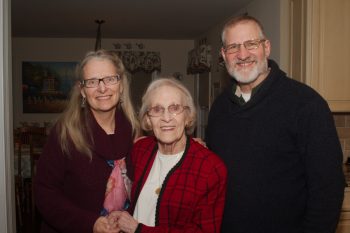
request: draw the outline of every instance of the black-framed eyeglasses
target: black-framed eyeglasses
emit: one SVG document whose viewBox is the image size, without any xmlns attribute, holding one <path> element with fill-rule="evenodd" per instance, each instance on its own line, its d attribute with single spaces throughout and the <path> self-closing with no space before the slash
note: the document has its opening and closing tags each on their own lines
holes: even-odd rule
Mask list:
<svg viewBox="0 0 350 233">
<path fill-rule="evenodd" d="M 81 81 L 81 85 L 88 88 L 94 88 L 98 86 L 101 81 L 107 86 L 113 85 L 118 83 L 121 79 L 120 75 L 118 74 L 115 75 L 107 76 L 100 78 L 94 78 L 86 79 Z"/>
<path fill-rule="evenodd" d="M 227 45 L 223 47 L 224 52 L 228 54 L 230 54 L 237 53 L 239 50 L 240 52 L 241 45 L 243 44 L 246 49 L 248 50 L 252 50 L 257 49 L 260 45 L 262 43 L 266 41 L 266 39 L 257 39 L 253 40 L 248 40 L 243 42 L 242 44 L 235 44 L 237 43 Z"/>
<path fill-rule="evenodd" d="M 172 104 L 167 107 L 167 111 L 173 116 L 175 116 L 181 113 L 186 109 L 190 109 L 189 108 L 188 106 L 184 106 L 179 104 Z M 147 110 L 147 115 L 153 117 L 158 117 L 163 115 L 165 111 L 165 107 L 159 105 L 155 105 L 157 106 L 152 107 Z"/>
</svg>

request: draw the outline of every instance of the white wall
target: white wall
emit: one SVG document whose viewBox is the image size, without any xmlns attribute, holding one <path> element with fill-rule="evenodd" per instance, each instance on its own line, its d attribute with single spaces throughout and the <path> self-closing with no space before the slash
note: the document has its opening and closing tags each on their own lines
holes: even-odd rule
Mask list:
<svg viewBox="0 0 350 233">
<path fill-rule="evenodd" d="M 274 59 L 278 64 L 280 60 L 280 0 L 255 0 L 248 5 L 246 9 L 249 15 L 253 16 L 260 20 L 264 28 L 266 36 L 271 42 L 272 48 L 270 58 Z"/>
<path fill-rule="evenodd" d="M 75 38 L 12 38 L 13 73 L 13 97 L 14 103 L 13 107 L 14 115 L 14 126 L 17 127 L 21 121 L 32 122 L 41 122 L 54 120 L 59 114 L 23 114 L 22 107 L 22 97 L 21 88 L 22 82 L 21 65 L 22 61 L 78 61 L 84 56 L 87 51 L 94 49 L 95 43 L 95 39 Z M 194 86 L 194 77 L 186 75 L 187 55 L 188 51 L 194 48 L 194 40 L 149 40 L 127 39 L 102 39 L 102 48 L 107 49 L 115 49 L 113 44 L 118 43 L 122 44 L 127 43 L 132 43 L 135 47 L 135 43 L 144 43 L 144 51 L 153 51 L 160 52 L 162 69 L 160 75 L 170 75 L 177 71 L 183 73 L 183 82 L 190 90 L 193 94 Z"/>
</svg>

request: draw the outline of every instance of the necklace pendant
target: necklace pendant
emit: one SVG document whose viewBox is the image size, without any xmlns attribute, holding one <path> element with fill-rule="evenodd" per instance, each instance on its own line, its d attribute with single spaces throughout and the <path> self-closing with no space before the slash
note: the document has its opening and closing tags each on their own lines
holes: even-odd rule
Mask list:
<svg viewBox="0 0 350 233">
<path fill-rule="evenodd" d="M 158 187 L 155 191 L 155 192 L 158 196 L 160 193 L 161 187 Z"/>
</svg>

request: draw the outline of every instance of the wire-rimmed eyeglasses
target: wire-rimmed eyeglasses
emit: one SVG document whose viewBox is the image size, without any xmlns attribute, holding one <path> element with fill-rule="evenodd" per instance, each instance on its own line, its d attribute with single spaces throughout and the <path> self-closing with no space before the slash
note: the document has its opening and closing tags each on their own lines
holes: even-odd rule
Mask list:
<svg viewBox="0 0 350 233">
<path fill-rule="evenodd" d="M 189 108 L 188 106 L 184 106 L 179 104 L 171 104 L 173 105 L 169 105 L 167 108 L 168 113 L 172 115 L 173 116 L 175 116 L 181 113 L 186 109 L 190 109 Z M 147 115 L 153 117 L 157 117 L 162 116 L 165 112 L 165 107 L 159 105 L 155 105 L 157 106 L 151 107 L 147 110 Z"/>
<path fill-rule="evenodd" d="M 120 75 L 118 74 L 115 75 L 107 76 L 100 78 L 94 78 L 86 79 L 81 81 L 81 85 L 88 88 L 94 88 L 98 86 L 101 81 L 107 86 L 113 85 L 118 83 L 121 79 Z"/>
<path fill-rule="evenodd" d="M 237 53 L 239 50 L 240 52 L 241 45 L 243 44 L 246 49 L 248 50 L 252 50 L 257 49 L 260 45 L 261 43 L 266 41 L 266 39 L 256 39 L 254 40 L 249 40 L 242 42 L 244 43 L 239 44 L 233 43 L 235 44 L 230 44 L 223 47 L 224 52 L 228 54 L 230 54 Z"/>
</svg>

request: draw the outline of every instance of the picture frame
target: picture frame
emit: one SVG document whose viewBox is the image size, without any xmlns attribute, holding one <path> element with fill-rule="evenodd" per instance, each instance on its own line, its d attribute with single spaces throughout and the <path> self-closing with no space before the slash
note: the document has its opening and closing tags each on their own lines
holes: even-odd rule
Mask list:
<svg viewBox="0 0 350 233">
<path fill-rule="evenodd" d="M 67 105 L 70 92 L 76 81 L 75 76 L 75 71 L 77 62 L 67 62 L 45 61 L 22 61 L 22 91 L 23 113 L 61 113 Z"/>
</svg>

